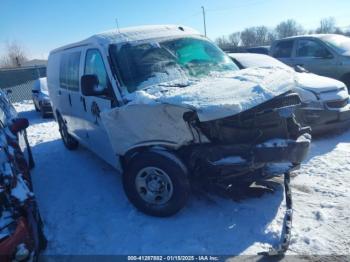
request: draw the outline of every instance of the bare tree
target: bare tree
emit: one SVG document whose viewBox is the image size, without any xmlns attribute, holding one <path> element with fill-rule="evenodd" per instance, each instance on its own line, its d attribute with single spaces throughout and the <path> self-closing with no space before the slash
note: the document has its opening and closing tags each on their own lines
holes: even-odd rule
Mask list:
<svg viewBox="0 0 350 262">
<path fill-rule="evenodd" d="M 269 31 L 267 27 L 265 26 L 259 26 L 255 28 L 256 36 L 256 45 L 265 45 L 269 43 Z"/>
<path fill-rule="evenodd" d="M 0 58 L 0 67 L 19 67 L 21 66 L 23 62 L 27 61 L 28 59 L 23 47 L 18 43 L 15 41 L 11 41 L 13 42 L 7 42 L 6 44 L 5 51 L 6 49 L 5 54 L 4 56 Z"/>
<path fill-rule="evenodd" d="M 228 36 L 229 44 L 233 47 L 235 48 L 238 47 L 241 41 L 241 34 L 240 32 L 237 32 L 233 33 Z"/>
<path fill-rule="evenodd" d="M 295 20 L 291 19 L 284 21 L 277 25 L 276 29 L 275 29 L 277 36 L 279 39 L 291 36 L 299 35 L 305 33 L 305 31 L 302 27 L 302 26 L 298 24 Z"/>
<path fill-rule="evenodd" d="M 270 32 L 266 26 L 257 26 L 259 27 L 254 27 L 246 28 L 241 34 L 241 39 L 243 46 L 248 47 L 265 45 L 270 44 L 271 41 L 275 38 L 273 34 Z"/>
<path fill-rule="evenodd" d="M 224 49 L 228 48 L 230 44 L 229 43 L 228 39 L 224 36 L 220 36 L 222 37 L 218 37 L 215 41 L 218 46 L 222 49 Z"/>
<path fill-rule="evenodd" d="M 256 46 L 256 35 L 255 28 L 253 27 L 249 27 L 251 28 L 246 28 L 243 32 L 242 30 L 241 37 L 242 45 L 246 47 Z"/>
<path fill-rule="evenodd" d="M 268 35 L 268 43 L 269 45 L 274 41 L 278 38 L 277 37 L 274 31 L 273 32 L 269 32 Z"/>
<path fill-rule="evenodd" d="M 334 33 L 336 29 L 336 22 L 334 18 L 332 17 L 328 17 L 330 18 L 325 18 L 321 19 L 319 28 L 316 29 L 316 33 L 323 34 L 330 33 Z"/>
</svg>

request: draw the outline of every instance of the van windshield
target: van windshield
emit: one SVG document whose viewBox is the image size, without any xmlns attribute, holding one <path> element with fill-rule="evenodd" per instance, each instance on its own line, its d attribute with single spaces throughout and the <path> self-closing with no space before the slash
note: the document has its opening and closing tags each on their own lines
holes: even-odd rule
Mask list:
<svg viewBox="0 0 350 262">
<path fill-rule="evenodd" d="M 190 37 L 183 37 L 174 39 L 158 40 L 143 42 L 115 44 L 110 46 L 110 53 L 112 61 L 122 82 L 127 88 L 130 93 L 153 85 L 165 84 L 179 86 L 187 86 L 191 80 L 195 80 L 219 72 L 235 71 L 239 69 L 227 55 L 214 44 L 204 38 Z"/>
</svg>

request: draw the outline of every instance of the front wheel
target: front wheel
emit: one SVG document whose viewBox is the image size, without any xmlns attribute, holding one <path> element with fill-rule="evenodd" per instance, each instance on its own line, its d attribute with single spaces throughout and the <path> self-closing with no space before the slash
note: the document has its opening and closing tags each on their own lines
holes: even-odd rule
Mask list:
<svg viewBox="0 0 350 262">
<path fill-rule="evenodd" d="M 123 184 L 126 195 L 132 204 L 141 211 L 149 215 L 161 217 L 165 217 L 173 215 L 183 208 L 189 198 L 190 188 L 187 169 L 177 157 L 169 152 L 165 151 L 164 152 L 149 151 L 140 153 L 133 158 L 128 165 L 123 175 Z"/>
<path fill-rule="evenodd" d="M 71 150 L 75 150 L 78 146 L 79 144 L 77 140 L 68 133 L 68 130 L 66 125 L 63 119 L 60 115 L 58 115 L 58 119 L 59 131 L 61 135 L 62 140 L 67 149 Z"/>
</svg>

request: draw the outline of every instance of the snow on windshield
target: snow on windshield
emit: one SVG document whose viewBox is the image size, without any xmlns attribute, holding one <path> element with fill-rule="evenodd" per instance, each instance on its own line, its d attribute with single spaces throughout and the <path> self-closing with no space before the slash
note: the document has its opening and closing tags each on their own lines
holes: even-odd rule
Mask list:
<svg viewBox="0 0 350 262">
<path fill-rule="evenodd" d="M 182 37 L 169 40 L 170 39 L 155 41 L 157 40 L 142 42 L 117 44 L 111 45 L 110 51 L 112 59 L 117 68 L 117 72 L 130 93 L 153 85 L 172 82 L 170 83 L 183 86 L 187 84 L 190 80 L 205 77 L 214 72 L 235 71 L 239 69 L 222 50 L 212 43 L 204 38 L 198 37 Z"/>
</svg>

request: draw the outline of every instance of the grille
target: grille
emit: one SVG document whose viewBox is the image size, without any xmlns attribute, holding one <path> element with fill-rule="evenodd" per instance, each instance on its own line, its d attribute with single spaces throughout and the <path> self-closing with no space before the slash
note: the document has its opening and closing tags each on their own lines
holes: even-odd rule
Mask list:
<svg viewBox="0 0 350 262">
<path fill-rule="evenodd" d="M 332 102 L 327 102 L 327 106 L 331 108 L 341 108 L 347 105 L 348 104 L 348 100 L 350 99 L 347 98 L 343 100 L 331 101 Z"/>
</svg>

